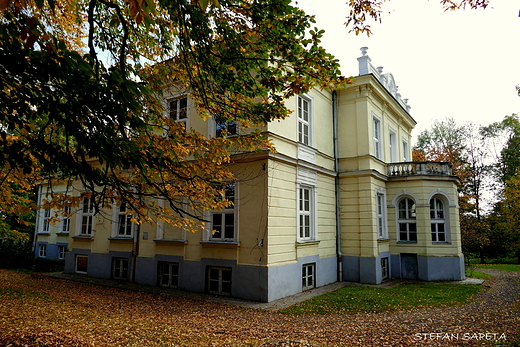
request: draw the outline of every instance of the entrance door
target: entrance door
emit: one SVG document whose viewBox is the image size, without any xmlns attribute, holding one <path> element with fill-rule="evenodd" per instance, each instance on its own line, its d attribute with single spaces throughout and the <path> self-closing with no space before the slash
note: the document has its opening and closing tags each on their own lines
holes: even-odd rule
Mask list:
<svg viewBox="0 0 520 347">
<path fill-rule="evenodd" d="M 403 253 L 400 255 L 401 259 L 401 277 L 404 279 L 418 279 L 418 263 L 417 254 L 409 254 Z"/>
</svg>

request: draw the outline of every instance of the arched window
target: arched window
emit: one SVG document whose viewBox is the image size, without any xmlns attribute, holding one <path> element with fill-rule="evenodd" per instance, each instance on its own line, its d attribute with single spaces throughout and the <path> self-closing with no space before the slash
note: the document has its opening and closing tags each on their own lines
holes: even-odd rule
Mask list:
<svg viewBox="0 0 520 347">
<path fill-rule="evenodd" d="M 430 210 L 431 226 L 432 242 L 446 242 L 446 226 L 445 211 L 443 202 L 439 198 L 435 197 L 430 200 Z"/>
<path fill-rule="evenodd" d="M 417 242 L 416 214 L 416 207 L 415 202 L 411 198 L 405 197 L 399 201 L 398 208 L 398 222 L 399 242 Z"/>
</svg>

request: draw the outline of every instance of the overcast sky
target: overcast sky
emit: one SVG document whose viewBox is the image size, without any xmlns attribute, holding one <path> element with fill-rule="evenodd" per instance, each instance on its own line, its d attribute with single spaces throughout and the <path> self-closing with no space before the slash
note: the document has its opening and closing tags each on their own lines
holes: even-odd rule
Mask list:
<svg viewBox="0 0 520 347">
<path fill-rule="evenodd" d="M 430 127 L 435 119 L 455 118 L 459 124 L 469 121 L 482 125 L 501 120 L 506 115 L 520 112 L 520 98 L 516 93 L 515 86 L 520 84 L 520 45 L 518 36 L 520 32 L 519 1 L 490 0 L 492 8 L 484 10 L 469 10 L 444 13 L 439 0 L 392 0 L 385 4 L 382 23 L 371 23 L 373 33 L 369 38 L 364 33 L 357 36 L 346 29 L 344 23 L 349 10 L 344 0 L 298 0 L 296 4 L 308 13 L 316 15 L 317 27 L 326 31 L 322 45 L 340 60 L 342 74 L 346 76 L 358 76 L 357 58 L 361 56 L 360 47 L 366 46 L 373 65 L 385 67 L 383 71 L 392 73 L 403 99 L 407 98 L 412 108 L 411 115 L 418 123 L 413 134 L 415 138 L 420 131 Z"/>
</svg>

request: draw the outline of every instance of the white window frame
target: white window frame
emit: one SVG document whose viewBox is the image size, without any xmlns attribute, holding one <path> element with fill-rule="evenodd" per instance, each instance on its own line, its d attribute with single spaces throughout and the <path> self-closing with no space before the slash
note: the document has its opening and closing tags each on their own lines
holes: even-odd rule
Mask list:
<svg viewBox="0 0 520 347">
<path fill-rule="evenodd" d="M 386 197 L 386 191 L 383 189 L 376 189 L 376 215 L 377 233 L 378 239 L 385 240 L 383 239 L 388 239 L 388 223 Z"/>
<path fill-rule="evenodd" d="M 225 183 L 223 188 L 233 188 L 232 195 L 229 195 L 227 190 L 225 198 L 232 201 L 232 205 L 222 210 L 212 211 L 209 214 L 209 225 L 208 227 L 209 231 L 207 239 L 214 242 L 237 242 L 238 238 L 238 186 L 237 182 Z M 226 235 L 226 227 L 230 227 L 232 225 L 226 222 L 226 218 L 231 215 L 233 216 L 232 226 L 233 228 L 233 236 Z M 219 228 L 215 228 L 215 216 L 220 216 L 220 221 Z M 215 230 L 218 232 L 213 232 Z"/>
<path fill-rule="evenodd" d="M 58 259 L 62 260 L 66 258 L 65 257 L 67 250 L 67 246 L 63 245 L 58 245 Z"/>
<path fill-rule="evenodd" d="M 416 209 L 417 203 L 412 197 L 408 196 L 403 196 L 398 200 L 396 208 L 397 216 L 397 236 L 398 242 L 402 242 L 417 243 L 417 230 L 416 213 Z M 405 204 L 404 208 L 402 208 L 401 203 L 404 202 Z M 404 233 L 405 237 L 402 237 Z"/>
<path fill-rule="evenodd" d="M 88 266 L 88 255 L 77 254 L 75 258 L 75 273 L 87 274 Z M 87 270 L 85 271 L 78 270 L 78 262 L 80 258 L 82 258 L 86 259 L 86 264 Z"/>
<path fill-rule="evenodd" d="M 398 153 L 397 136 L 397 132 L 389 126 L 389 152 L 390 156 L 389 160 L 390 164 L 398 161 Z"/>
<path fill-rule="evenodd" d="M 314 171 L 302 167 L 298 167 L 297 172 L 297 180 L 295 196 L 296 200 L 296 214 L 297 219 L 296 223 L 297 227 L 296 231 L 297 243 L 317 241 L 318 239 L 318 212 L 317 208 L 318 202 L 317 173 Z M 307 216 L 308 218 L 309 233 L 306 236 L 305 229 L 305 220 Z M 308 209 L 305 205 L 305 196 L 301 195 L 307 191 L 308 191 Z"/>
<path fill-rule="evenodd" d="M 317 220 L 317 204 L 316 187 L 311 185 L 303 184 L 297 184 L 297 236 L 298 242 L 317 241 L 317 228 L 316 224 Z M 305 231 L 308 230 L 308 233 Z"/>
<path fill-rule="evenodd" d="M 447 212 L 447 205 L 439 196 L 435 196 L 430 199 L 430 209 L 431 231 L 432 243 L 449 243 L 448 236 L 448 224 L 446 220 Z M 443 240 L 439 240 L 440 236 L 442 236 Z M 440 210 L 437 202 L 440 203 Z M 442 227 L 442 231 L 438 230 Z"/>
<path fill-rule="evenodd" d="M 71 207 L 69 206 L 64 206 L 62 216 L 61 214 L 60 220 L 61 218 L 59 229 L 59 233 L 62 233 L 67 234 L 70 232 L 71 218 L 70 219 L 71 211 Z"/>
<path fill-rule="evenodd" d="M 179 263 L 173 262 L 158 262 L 158 286 L 176 289 L 178 288 L 179 272 Z M 166 279 L 166 281 L 163 280 Z"/>
<path fill-rule="evenodd" d="M 185 94 L 167 99 L 167 107 L 168 117 L 178 123 L 184 123 L 185 130 L 189 130 L 189 106 L 190 98 Z M 186 104 L 185 108 L 181 106 L 181 100 L 185 100 Z M 176 110 L 172 110 L 172 103 L 175 103 Z M 184 110 L 184 116 L 182 119 L 181 117 L 183 114 Z"/>
<path fill-rule="evenodd" d="M 134 217 L 132 216 L 134 215 L 126 213 L 127 211 L 126 207 L 126 203 L 122 203 L 118 205 L 116 204 L 113 209 L 114 213 L 113 224 L 112 237 L 119 238 L 133 238 L 137 231 L 139 227 L 138 223 L 134 223 L 130 220 Z M 121 233 L 122 222 L 124 222 L 124 231 L 125 232 Z"/>
<path fill-rule="evenodd" d="M 91 197 L 87 198 L 88 197 L 82 197 L 78 213 L 79 215 L 76 222 L 76 235 L 81 236 L 87 236 L 91 237 L 93 235 L 95 223 L 95 217 L 94 219 L 95 212 L 94 205 Z M 84 205 L 87 201 L 88 205 Z"/>
<path fill-rule="evenodd" d="M 403 157 L 403 161 L 405 162 L 409 162 L 410 161 L 409 152 L 409 145 L 407 140 L 403 139 L 402 140 Z"/>
<path fill-rule="evenodd" d="M 47 256 L 47 244 L 43 243 L 40 243 L 39 246 L 38 250 L 38 254 L 40 258 L 46 258 Z"/>
<path fill-rule="evenodd" d="M 159 240 L 165 240 L 164 236 L 165 228 L 171 225 L 168 224 L 161 220 L 157 220 L 156 231 L 156 239 Z M 158 207 L 163 208 L 165 207 L 166 198 L 162 197 L 158 197 L 157 199 L 157 203 Z M 176 240 L 186 240 L 186 230 L 183 226 L 182 230 L 181 237 L 180 239 L 173 239 Z M 188 204 L 187 200 L 184 200 L 182 205 L 183 209 L 187 210 L 188 206 Z"/>
<path fill-rule="evenodd" d="M 232 291 L 232 269 L 227 267 L 208 266 L 207 271 L 207 289 L 210 294 L 213 294 L 225 296 L 230 296 Z M 215 289 L 215 283 L 218 286 Z M 229 274 L 229 280 L 227 277 Z"/>
<path fill-rule="evenodd" d="M 382 135 L 382 120 L 374 114 L 372 114 L 372 125 L 373 139 L 374 153 L 374 157 L 380 160 L 383 160 L 383 156 Z"/>
<path fill-rule="evenodd" d="M 304 291 L 312 289 L 316 287 L 316 264 L 314 263 L 309 263 L 307 264 L 303 264 L 302 267 L 302 291 Z"/>
<path fill-rule="evenodd" d="M 308 146 L 313 146 L 313 107 L 314 109 L 313 100 L 309 95 L 298 95 L 296 99 L 297 129 L 297 138 L 298 142 Z M 307 109 L 304 107 L 307 106 Z"/>
<path fill-rule="evenodd" d="M 49 208 L 45 208 L 47 209 L 43 209 L 41 213 L 42 219 L 41 228 L 40 232 L 43 233 L 50 233 L 50 225 L 51 213 L 51 209 Z"/>
</svg>

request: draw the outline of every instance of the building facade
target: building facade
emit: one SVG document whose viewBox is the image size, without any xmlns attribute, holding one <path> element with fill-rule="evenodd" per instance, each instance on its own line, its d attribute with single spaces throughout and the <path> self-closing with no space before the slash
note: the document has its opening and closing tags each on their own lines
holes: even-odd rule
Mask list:
<svg viewBox="0 0 520 347">
<path fill-rule="evenodd" d="M 458 216 L 457 181 L 446 163 L 411 162 L 411 132 L 416 123 L 410 115 L 410 108 L 398 93 L 393 76 L 372 65 L 366 49 L 362 47 L 362 55 L 359 59 L 359 74 L 352 85 L 332 91 L 316 90 L 287 100 L 287 106 L 295 112 L 283 120 L 270 123 L 264 129 L 278 151 L 244 154 L 231 165 L 239 180 L 227 187 L 227 196 L 235 205 L 227 210 L 207 212 L 207 231 L 192 233 L 159 222 L 156 226 L 132 224 L 125 214 L 125 205 L 95 215 L 87 199 L 59 225 L 51 225 L 45 220 L 51 211 L 40 211 L 35 254 L 41 257 L 65 257 L 65 271 L 98 277 L 134 281 L 138 283 L 268 302 L 340 280 L 376 284 L 391 278 L 430 280 L 459 280 L 465 277 Z M 225 125 L 199 118 L 189 96 L 181 92 L 172 92 L 167 101 L 171 117 L 208 136 L 218 136 L 224 125 L 229 134 L 237 131 L 236 125 Z"/>
</svg>

